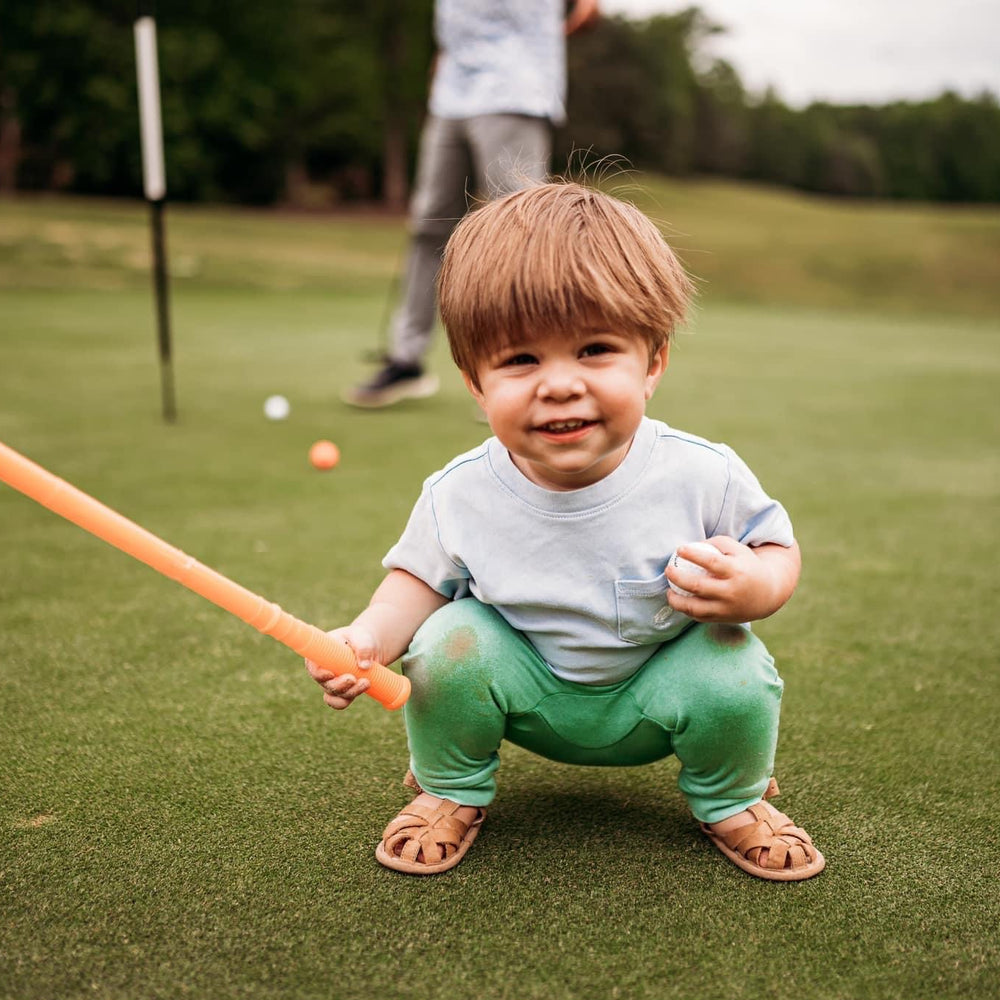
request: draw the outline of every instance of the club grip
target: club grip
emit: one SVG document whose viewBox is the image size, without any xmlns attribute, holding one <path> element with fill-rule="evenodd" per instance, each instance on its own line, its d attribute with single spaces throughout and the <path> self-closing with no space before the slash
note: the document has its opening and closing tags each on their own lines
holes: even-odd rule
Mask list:
<svg viewBox="0 0 1000 1000">
<path fill-rule="evenodd" d="M 371 687 L 365 693 L 390 710 L 396 710 L 405 703 L 410 693 L 410 684 L 407 678 L 378 663 L 363 671 L 359 670 L 353 651 L 344 643 L 333 638 L 315 626 L 306 623 L 282 610 L 276 605 L 264 602 L 263 613 L 271 612 L 271 621 L 261 622 L 250 620 L 250 624 L 336 675 L 348 673 L 369 679 Z"/>
</svg>

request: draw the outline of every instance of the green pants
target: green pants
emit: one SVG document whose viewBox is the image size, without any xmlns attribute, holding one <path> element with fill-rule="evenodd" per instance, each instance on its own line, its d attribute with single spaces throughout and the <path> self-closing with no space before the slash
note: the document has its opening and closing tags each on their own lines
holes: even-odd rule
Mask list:
<svg viewBox="0 0 1000 1000">
<path fill-rule="evenodd" d="M 426 792 L 470 806 L 486 806 L 494 799 L 500 746 L 504 739 L 547 758 L 566 763 L 612 766 L 644 764 L 675 753 L 681 764 L 678 784 L 697 820 L 715 823 L 760 801 L 772 772 L 783 684 L 764 645 L 743 626 L 697 624 L 658 649 L 633 676 L 614 685 L 598 686 L 567 682 L 555 677 L 527 639 L 491 608 L 469 598 L 450 603 L 431 616 L 418 631 L 402 664 L 413 690 L 404 710 L 414 776 Z"/>
</svg>

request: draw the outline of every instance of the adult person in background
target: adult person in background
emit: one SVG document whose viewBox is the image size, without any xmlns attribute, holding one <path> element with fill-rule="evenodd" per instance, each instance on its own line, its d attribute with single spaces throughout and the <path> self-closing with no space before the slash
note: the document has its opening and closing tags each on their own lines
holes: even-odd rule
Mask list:
<svg viewBox="0 0 1000 1000">
<path fill-rule="evenodd" d="M 546 178 L 549 169 L 553 127 L 565 121 L 566 75 L 566 36 L 596 21 L 599 0 L 576 0 L 567 7 L 563 0 L 436 0 L 435 33 L 438 49 L 428 104 L 428 116 L 421 135 L 414 192 L 410 208 L 410 241 L 402 299 L 393 317 L 384 364 L 368 381 L 348 389 L 342 399 L 358 407 L 381 408 L 405 399 L 428 397 L 437 391 L 439 378 L 424 367 L 436 318 L 436 281 L 445 242 L 468 208 L 472 194 L 494 199 Z"/>
</svg>

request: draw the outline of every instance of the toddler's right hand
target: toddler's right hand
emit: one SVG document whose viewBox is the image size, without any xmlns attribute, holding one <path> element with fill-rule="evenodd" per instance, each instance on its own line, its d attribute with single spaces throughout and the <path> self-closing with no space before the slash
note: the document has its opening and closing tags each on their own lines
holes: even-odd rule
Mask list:
<svg viewBox="0 0 1000 1000">
<path fill-rule="evenodd" d="M 335 676 L 327 669 L 306 658 L 305 663 L 306 667 L 313 679 L 323 688 L 325 704 L 334 709 L 342 710 L 350 706 L 355 698 L 369 689 L 371 681 L 362 674 L 375 662 L 375 642 L 373 636 L 365 629 L 354 626 L 348 626 L 329 631 L 328 635 L 335 640 L 343 642 L 352 649 L 358 664 L 358 675 L 347 673 Z"/>
</svg>

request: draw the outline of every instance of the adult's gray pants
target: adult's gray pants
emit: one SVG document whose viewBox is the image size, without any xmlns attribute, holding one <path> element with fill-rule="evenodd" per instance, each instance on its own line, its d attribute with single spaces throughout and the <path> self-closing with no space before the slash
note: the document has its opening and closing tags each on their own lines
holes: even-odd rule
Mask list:
<svg viewBox="0 0 1000 1000">
<path fill-rule="evenodd" d="M 421 363 L 430 345 L 436 314 L 435 287 L 445 242 L 476 196 L 493 199 L 546 179 L 552 147 L 552 126 L 547 119 L 517 114 L 496 114 L 463 119 L 428 118 L 421 134 L 415 187 L 410 206 L 410 241 L 402 299 L 393 319 L 388 354 L 395 361 L 407 364 Z"/>
</svg>

